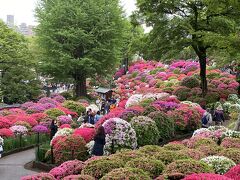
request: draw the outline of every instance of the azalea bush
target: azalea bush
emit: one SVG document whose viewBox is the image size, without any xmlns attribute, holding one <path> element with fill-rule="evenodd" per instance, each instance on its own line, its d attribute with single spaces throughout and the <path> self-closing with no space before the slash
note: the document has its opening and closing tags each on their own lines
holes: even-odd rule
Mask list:
<svg viewBox="0 0 240 180">
<path fill-rule="evenodd" d="M 24 126 L 19 125 L 15 125 L 11 127 L 10 126 L 10 130 L 16 135 L 27 135 L 28 131 L 28 129 Z"/>
<path fill-rule="evenodd" d="M 240 138 L 231 138 L 227 137 L 229 138 L 224 138 L 221 144 L 222 147 L 227 148 L 240 148 Z"/>
<path fill-rule="evenodd" d="M 33 175 L 32 175 L 21 177 L 21 180 L 36 180 L 40 179 L 51 180 L 55 180 L 54 176 L 49 173 L 41 173 Z"/>
<path fill-rule="evenodd" d="M 53 145 L 53 152 L 55 160 L 55 162 L 59 164 L 68 160 L 78 159 L 79 160 L 86 160 L 87 156 L 87 148 L 85 147 L 86 143 L 82 137 L 78 136 L 70 135 L 71 136 L 67 136 L 64 138 L 59 138 L 57 142 L 56 143 L 52 143 Z"/>
<path fill-rule="evenodd" d="M 67 108 L 75 112 L 80 116 L 82 112 L 85 112 L 86 108 L 80 103 L 73 101 L 66 101 L 63 103 L 63 107 Z"/>
<path fill-rule="evenodd" d="M 232 167 L 229 171 L 224 174 L 224 176 L 225 176 L 232 179 L 236 180 L 240 179 L 240 165 L 235 165 L 237 166 Z"/>
<path fill-rule="evenodd" d="M 1 130 L 0 128 L 0 136 L 4 138 L 11 137 L 15 136 L 14 135 L 12 131 L 10 129 L 6 128 L 2 128 Z"/>
<path fill-rule="evenodd" d="M 95 160 L 94 160 L 85 165 L 82 171 L 82 174 L 87 175 L 89 175 L 97 179 L 99 179 L 105 175 L 113 170 L 124 166 L 124 162 L 119 160 L 120 159 L 113 159 L 109 158 L 105 157 L 107 158 L 103 158 Z"/>
<path fill-rule="evenodd" d="M 73 135 L 80 136 L 87 142 L 85 143 L 89 143 L 93 138 L 95 134 L 96 133 L 94 128 L 77 128 L 79 129 L 75 129 L 73 133 Z"/>
<path fill-rule="evenodd" d="M 236 165 L 235 162 L 234 162 L 230 159 L 223 156 L 211 156 L 201 159 L 201 161 L 206 163 L 214 168 L 215 173 L 219 174 L 223 174 L 225 173 L 231 168 Z"/>
<path fill-rule="evenodd" d="M 142 116 L 138 116 L 131 119 L 130 123 L 135 131 L 136 131 L 137 138 L 137 142 L 139 146 L 150 145 L 152 144 L 153 145 L 158 143 L 160 136 L 160 132 L 159 134 L 158 128 L 155 122 L 156 121 L 154 121 L 148 117 Z"/>
<path fill-rule="evenodd" d="M 72 122 L 72 118 L 68 116 L 64 115 L 60 115 L 62 116 L 58 116 L 57 119 L 60 123 L 61 125 L 64 124 L 71 124 Z"/>
<path fill-rule="evenodd" d="M 135 149 L 137 146 L 137 139 L 135 130 L 132 127 L 129 123 L 119 118 L 112 118 L 103 123 L 103 126 L 105 130 L 106 136 L 106 143 L 104 147 L 104 150 L 106 154 L 112 153 L 123 148 L 128 148 Z"/>
<path fill-rule="evenodd" d="M 66 114 L 62 111 L 56 108 L 51 108 L 53 109 L 49 109 L 44 112 L 46 114 L 50 117 L 52 118 L 56 118 L 60 116 L 64 115 Z"/>
<path fill-rule="evenodd" d="M 217 174 L 209 173 L 201 173 L 197 174 L 192 174 L 187 176 L 182 180 L 233 180 L 225 176 Z"/>
<path fill-rule="evenodd" d="M 154 178 L 160 175 L 165 167 L 165 166 L 162 161 L 156 160 L 146 158 L 142 157 L 144 158 L 137 158 L 132 160 L 128 162 L 127 163 L 125 166 L 126 167 L 142 169 L 144 171 L 149 173 L 152 178 Z"/>
<path fill-rule="evenodd" d="M 32 130 L 34 131 L 32 132 L 39 133 L 48 133 L 49 131 L 49 129 L 45 126 L 41 125 L 37 125 L 35 126 L 34 126 Z"/>
<path fill-rule="evenodd" d="M 115 169 L 107 174 L 100 179 L 105 180 L 113 179 L 116 180 L 128 179 L 135 180 L 142 179 L 147 180 L 151 180 L 150 176 L 148 175 L 149 174 L 140 169 L 134 168 L 117 168 L 119 169 Z"/>
<path fill-rule="evenodd" d="M 185 160 L 178 160 L 168 165 L 167 166 L 163 173 L 166 174 L 181 173 L 185 175 L 189 175 L 195 173 L 213 173 L 214 171 L 212 167 L 207 164 L 203 162 L 189 159 Z"/>
<path fill-rule="evenodd" d="M 223 149 L 219 154 L 220 156 L 224 156 L 232 160 L 237 164 L 240 164 L 240 150 L 237 148 L 226 148 L 228 149 Z"/>
</svg>

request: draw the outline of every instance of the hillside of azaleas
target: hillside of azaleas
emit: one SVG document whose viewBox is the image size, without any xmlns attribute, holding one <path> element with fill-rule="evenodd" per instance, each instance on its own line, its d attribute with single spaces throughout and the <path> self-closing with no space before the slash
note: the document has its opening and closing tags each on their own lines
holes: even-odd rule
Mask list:
<svg viewBox="0 0 240 180">
<path fill-rule="evenodd" d="M 116 83 L 117 84 L 116 93 L 120 95 L 121 99 L 126 100 L 133 94 L 138 94 L 155 93 L 166 92 L 175 95 L 182 101 L 187 100 L 198 103 L 204 105 L 216 102 L 219 100 L 226 100 L 229 94 L 236 94 L 238 85 L 234 76 L 230 74 L 222 72 L 209 66 L 207 68 L 208 92 L 207 96 L 203 99 L 201 95 L 200 80 L 199 71 L 200 73 L 199 63 L 190 61 L 178 60 L 169 65 L 166 65 L 160 62 L 152 61 L 139 61 L 132 63 L 129 68 L 129 72 L 125 75 L 123 75 L 123 71 L 119 70 L 115 75 Z"/>
</svg>

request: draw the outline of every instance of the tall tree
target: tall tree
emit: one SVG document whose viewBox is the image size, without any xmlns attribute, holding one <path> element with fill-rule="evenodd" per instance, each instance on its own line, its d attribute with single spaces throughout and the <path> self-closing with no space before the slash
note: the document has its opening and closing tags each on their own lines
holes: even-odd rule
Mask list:
<svg viewBox="0 0 240 180">
<path fill-rule="evenodd" d="M 39 95 L 40 91 L 39 80 L 38 82 L 36 74 L 34 70 L 34 64 L 32 61 L 32 57 L 30 52 L 28 48 L 28 41 L 24 37 L 13 30 L 9 28 L 0 20 L 0 70 L 1 74 L 0 81 L 1 94 L 5 103 L 21 103 L 35 98 Z"/>
<path fill-rule="evenodd" d="M 93 77 L 97 74 L 103 75 L 114 69 L 116 63 L 121 59 L 124 33 L 125 27 L 125 19 L 123 16 L 118 0 L 113 0 L 109 1 L 103 0 L 41 0 L 36 10 L 36 16 L 40 24 L 37 29 L 38 42 L 41 49 L 42 57 L 40 61 L 44 72 L 55 77 L 74 78 L 76 90 L 75 92 L 77 97 L 86 95 L 86 77 Z"/>
<path fill-rule="evenodd" d="M 227 0 L 229 1 L 221 0 L 218 1 L 214 0 L 137 0 L 137 4 L 147 23 L 153 27 L 150 37 L 149 45 L 152 49 L 152 53 L 161 58 L 163 57 L 162 54 L 170 58 L 175 56 L 175 54 L 180 52 L 187 47 L 192 47 L 199 59 L 200 67 L 201 85 L 203 92 L 203 96 L 205 96 L 207 92 L 206 65 L 207 53 L 212 52 L 224 54 L 227 53 L 229 58 L 237 54 L 234 50 L 237 47 L 239 51 L 239 45 L 236 45 L 239 40 L 239 34 L 238 32 L 240 12 L 240 2 L 235 0 Z"/>
</svg>

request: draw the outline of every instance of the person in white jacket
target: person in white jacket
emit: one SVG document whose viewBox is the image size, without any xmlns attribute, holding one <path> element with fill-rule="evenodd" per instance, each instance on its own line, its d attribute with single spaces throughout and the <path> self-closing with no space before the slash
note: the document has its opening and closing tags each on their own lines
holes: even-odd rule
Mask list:
<svg viewBox="0 0 240 180">
<path fill-rule="evenodd" d="M 204 114 L 202 119 L 207 119 L 206 120 L 206 121 L 206 122 L 203 122 L 204 121 L 205 121 L 205 120 L 201 120 L 203 121 L 202 122 L 202 126 L 206 128 L 210 127 L 211 126 L 213 121 L 212 116 L 210 112 L 210 111 L 209 107 Z"/>
</svg>

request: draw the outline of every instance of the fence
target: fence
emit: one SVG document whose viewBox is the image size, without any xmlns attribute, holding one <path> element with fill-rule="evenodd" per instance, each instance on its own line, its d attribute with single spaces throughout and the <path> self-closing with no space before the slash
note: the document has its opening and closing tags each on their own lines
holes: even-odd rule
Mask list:
<svg viewBox="0 0 240 180">
<path fill-rule="evenodd" d="M 33 135 L 28 135 L 24 136 L 20 135 L 16 137 L 12 138 L 5 138 L 4 141 L 4 145 L 3 147 L 4 151 L 3 156 L 5 153 L 5 155 L 11 152 L 19 150 L 19 151 L 24 148 L 33 147 L 38 145 L 39 144 L 46 142 L 48 139 L 49 141 L 49 135 L 47 134 L 31 134 Z"/>
</svg>

